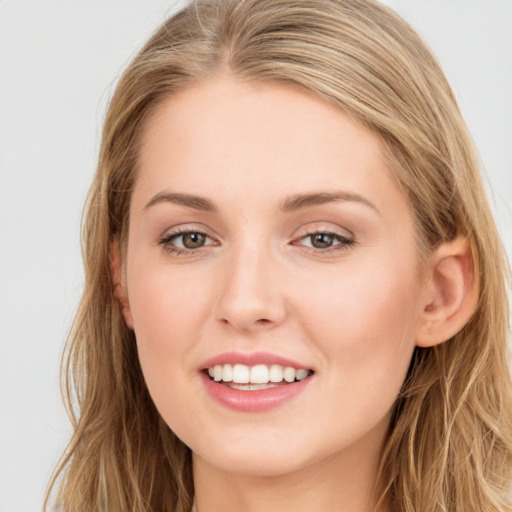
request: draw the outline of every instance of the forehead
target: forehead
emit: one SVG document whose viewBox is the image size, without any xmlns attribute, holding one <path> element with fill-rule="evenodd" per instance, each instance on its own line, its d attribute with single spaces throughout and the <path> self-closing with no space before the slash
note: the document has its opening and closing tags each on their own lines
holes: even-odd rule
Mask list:
<svg viewBox="0 0 512 512">
<path fill-rule="evenodd" d="M 373 202 L 389 201 L 389 193 L 401 195 L 386 165 L 385 149 L 379 137 L 338 109 L 312 94 L 281 84 L 246 84 L 229 77 L 217 77 L 180 92 L 165 100 L 148 120 L 143 133 L 139 164 L 139 173 L 133 201 L 164 190 L 203 195 L 233 202 L 242 196 L 246 205 L 254 199 L 259 202 L 264 198 L 279 200 L 283 197 L 310 191 L 346 190 L 371 196 Z"/>
</svg>

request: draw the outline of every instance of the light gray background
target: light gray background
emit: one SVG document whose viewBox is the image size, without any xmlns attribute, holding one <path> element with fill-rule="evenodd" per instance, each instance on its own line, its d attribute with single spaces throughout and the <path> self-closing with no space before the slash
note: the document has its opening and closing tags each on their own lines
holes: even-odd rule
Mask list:
<svg viewBox="0 0 512 512">
<path fill-rule="evenodd" d="M 45 0 L 0 0 L 0 512 L 40 511 L 45 485 L 71 431 L 60 400 L 58 371 L 60 355 L 83 284 L 79 245 L 79 224 L 83 202 L 95 166 L 101 123 L 109 96 L 122 69 L 161 20 L 183 2 L 176 0 L 91 0 L 84 2 Z M 486 166 L 494 194 L 494 207 L 509 255 L 512 249 L 512 0 L 386 0 L 423 34 L 443 64 Z"/>
</svg>

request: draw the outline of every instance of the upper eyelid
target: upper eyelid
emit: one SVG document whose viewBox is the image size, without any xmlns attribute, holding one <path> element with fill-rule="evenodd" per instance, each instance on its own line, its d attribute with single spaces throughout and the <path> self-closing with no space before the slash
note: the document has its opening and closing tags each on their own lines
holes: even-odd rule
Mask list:
<svg viewBox="0 0 512 512">
<path fill-rule="evenodd" d="M 327 229 L 312 229 L 314 230 L 309 230 L 299 236 L 302 238 L 310 235 L 319 234 L 325 234 L 342 237 L 345 238 L 351 238 L 354 236 L 350 233 L 346 233 L 348 234 L 341 233 L 335 230 Z"/>
<path fill-rule="evenodd" d="M 202 234 L 211 238 L 217 238 L 212 233 L 210 229 L 200 225 L 185 225 L 182 224 L 168 228 L 162 232 L 162 234 L 158 237 L 159 239 L 171 237 L 177 235 L 189 233 L 198 233 Z"/>
<path fill-rule="evenodd" d="M 298 230 L 298 233 L 295 237 L 295 239 L 299 239 L 313 234 L 319 233 L 323 233 L 342 237 L 351 240 L 355 239 L 354 233 L 346 228 L 339 226 L 335 227 L 331 227 L 332 223 L 327 223 L 331 225 L 331 226 L 326 226 L 325 223 L 319 222 L 310 224 L 303 229 L 305 230 Z"/>
</svg>

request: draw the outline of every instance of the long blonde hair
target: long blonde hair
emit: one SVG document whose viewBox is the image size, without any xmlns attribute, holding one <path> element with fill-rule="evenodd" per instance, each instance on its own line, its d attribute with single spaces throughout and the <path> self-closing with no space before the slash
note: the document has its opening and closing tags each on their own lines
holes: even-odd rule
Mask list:
<svg viewBox="0 0 512 512">
<path fill-rule="evenodd" d="M 118 82 L 106 117 L 97 172 L 89 196 L 83 226 L 85 288 L 63 360 L 66 399 L 75 432 L 49 487 L 55 509 L 69 512 L 100 511 L 189 512 L 193 498 L 190 451 L 163 422 L 151 400 L 140 369 L 133 332 L 126 327 L 114 291 L 109 252 L 113 238 L 126 239 L 130 199 L 135 180 L 140 133 L 147 118 L 168 95 L 224 71 L 248 82 L 280 82 L 306 90 L 344 111 L 379 135 L 388 147 L 390 167 L 409 202 L 416 220 L 420 253 L 425 256 L 439 244 L 461 234 L 469 239 L 479 271 L 480 296 L 476 312 L 462 331 L 441 346 L 416 350 L 384 443 L 377 491 L 380 503 L 387 503 L 394 512 L 503 512 L 512 508 L 508 493 L 512 477 L 511 383 L 506 358 L 506 338 L 509 327 L 507 293 L 509 279 L 507 261 L 486 199 L 480 175 L 480 163 L 448 83 L 434 57 L 415 32 L 391 10 L 372 0 L 198 0 L 167 21 L 140 51 Z"/>
</svg>

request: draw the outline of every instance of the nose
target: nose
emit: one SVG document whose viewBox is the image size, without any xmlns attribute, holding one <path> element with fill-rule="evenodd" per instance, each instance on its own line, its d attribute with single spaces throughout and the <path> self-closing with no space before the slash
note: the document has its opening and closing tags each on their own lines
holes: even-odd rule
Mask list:
<svg viewBox="0 0 512 512">
<path fill-rule="evenodd" d="M 258 331 L 271 328 L 281 323 L 286 316 L 286 302 L 282 289 L 282 281 L 279 276 L 279 271 L 268 250 L 253 247 L 238 250 L 227 258 L 224 271 L 220 275 L 222 282 L 218 299 L 216 316 L 223 323 L 241 332 Z"/>
</svg>

